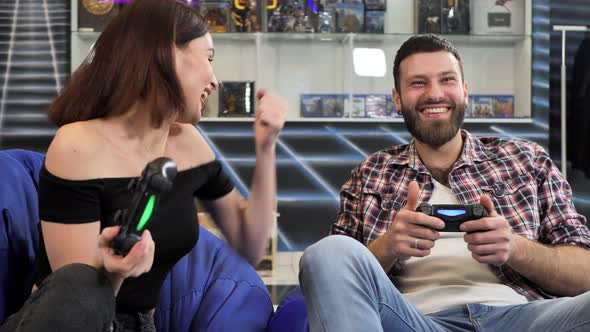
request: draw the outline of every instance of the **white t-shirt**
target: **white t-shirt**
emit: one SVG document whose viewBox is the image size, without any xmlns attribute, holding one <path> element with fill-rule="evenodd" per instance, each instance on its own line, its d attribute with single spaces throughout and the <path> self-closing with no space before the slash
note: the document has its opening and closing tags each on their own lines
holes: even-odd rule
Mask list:
<svg viewBox="0 0 590 332">
<path fill-rule="evenodd" d="M 526 298 L 501 282 L 488 265 L 477 262 L 471 255 L 463 238 L 465 233 L 447 232 L 441 232 L 430 255 L 422 258 L 413 257 L 407 260 L 404 268 L 400 275 L 394 279 L 394 283 L 401 293 L 424 314 L 427 314 L 471 303 L 479 303 L 489 305 L 503 305 L 522 304 L 528 302 Z M 429 204 L 460 204 L 451 189 L 434 180 L 434 189 Z"/>
</svg>

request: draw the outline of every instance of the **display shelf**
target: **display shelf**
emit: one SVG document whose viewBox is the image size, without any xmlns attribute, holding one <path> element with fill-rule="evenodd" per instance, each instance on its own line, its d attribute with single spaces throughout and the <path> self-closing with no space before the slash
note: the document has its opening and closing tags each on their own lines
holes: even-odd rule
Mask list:
<svg viewBox="0 0 590 332">
<path fill-rule="evenodd" d="M 358 122 L 369 123 L 404 123 L 403 118 L 384 118 L 380 119 L 376 118 L 300 118 L 288 119 L 287 122 L 331 122 L 354 123 Z M 531 123 L 533 122 L 532 118 L 465 118 L 464 123 L 502 123 L 506 124 L 511 123 Z M 201 122 L 253 122 L 255 118 L 234 118 L 206 117 L 201 120 Z"/>
<path fill-rule="evenodd" d="M 90 31 L 80 30 L 82 31 L 73 31 L 72 33 L 82 39 L 90 40 L 93 42 L 97 40 L 101 32 Z"/>
<path fill-rule="evenodd" d="M 383 34 L 358 33 L 293 33 L 271 32 L 237 33 L 211 33 L 216 49 L 216 58 L 213 64 L 218 81 L 254 81 L 255 89 L 264 88 L 285 97 L 289 104 L 288 121 L 315 122 L 401 122 L 400 118 L 372 118 L 366 117 L 354 118 L 328 117 L 306 118 L 301 116 L 301 98 L 302 94 L 347 95 L 343 114 L 351 114 L 353 96 L 371 94 L 390 95 L 393 86 L 392 67 L 396 52 L 403 42 L 415 34 L 415 22 L 399 15 L 405 11 L 411 18 L 415 14 L 413 1 L 388 0 L 387 8 L 392 11 L 389 23 Z M 519 34 L 494 33 L 486 34 L 449 34 L 443 35 L 457 47 L 462 57 L 465 77 L 470 95 L 513 96 L 514 118 L 468 118 L 465 122 L 498 123 L 520 123 L 531 120 L 531 53 L 532 45 L 530 0 L 526 0 L 525 25 L 524 32 Z M 383 77 L 360 77 L 354 72 L 352 55 L 355 48 L 379 48 L 385 53 L 386 73 Z M 99 36 L 99 32 L 78 31 L 76 11 L 78 1 L 72 0 L 71 69 L 75 70 L 86 56 L 90 48 Z M 252 121 L 236 118 L 217 118 L 219 111 L 219 94 L 215 93 L 209 97 L 209 109 L 203 114 L 207 121 Z"/>
<path fill-rule="evenodd" d="M 342 94 L 350 96 L 356 94 L 390 94 L 393 83 L 391 72 L 396 50 L 411 34 L 314 34 L 276 33 L 217 33 L 213 35 L 216 51 L 214 66 L 218 81 L 255 81 L 256 88 L 263 87 L 287 97 L 290 107 L 289 120 L 299 120 L 300 100 L 302 94 Z M 511 95 L 515 97 L 515 117 L 520 118 L 530 118 L 531 36 L 525 35 L 448 35 L 449 40 L 454 43 L 462 54 L 465 74 L 470 94 Z M 383 77 L 360 77 L 354 74 L 352 66 L 352 50 L 357 47 L 376 48 L 384 50 L 387 66 L 387 74 Z M 100 33 L 94 32 L 72 32 L 72 50 L 71 67 L 72 71 L 79 66 Z M 351 118 L 344 121 L 384 121 L 367 118 Z M 321 117 L 303 121 L 324 121 Z M 502 120 L 500 121 L 518 122 L 523 120 L 517 119 Z M 468 121 L 490 121 L 485 119 L 472 119 Z M 394 122 L 399 121 L 394 118 L 384 120 Z M 221 121 L 236 121 L 236 117 L 231 119 Z M 340 120 L 330 117 L 327 121 Z"/>
<path fill-rule="evenodd" d="M 463 44 L 488 46 L 507 45 L 514 45 L 521 42 L 526 39 L 532 37 L 529 35 L 521 34 L 517 35 L 505 34 L 485 34 L 487 35 L 479 34 L 468 34 L 464 35 L 456 34 L 441 35 L 456 45 L 463 45 Z M 379 42 L 384 41 L 402 43 L 415 34 L 353 34 L 354 41 L 375 41 Z"/>
<path fill-rule="evenodd" d="M 357 41 L 375 41 L 380 42 L 384 41 L 397 42 L 401 43 L 414 34 L 400 33 L 370 34 L 371 33 L 271 33 L 255 32 L 253 33 L 211 33 L 212 37 L 214 41 L 250 41 L 255 42 L 259 37 L 261 41 L 276 41 L 280 42 L 299 41 L 326 42 L 348 42 L 351 38 Z M 517 35 L 507 34 L 470 34 L 466 35 L 441 35 L 455 44 L 473 44 L 490 46 L 499 45 L 513 45 L 531 37 L 530 35 L 522 34 Z M 89 40 L 96 40 L 101 32 L 85 30 L 81 30 L 71 31 L 81 38 Z"/>
<path fill-rule="evenodd" d="M 252 33 L 211 33 L 214 41 L 233 41 L 237 40 L 248 41 L 254 41 L 259 37 L 261 41 L 278 42 L 302 41 L 319 42 L 346 42 L 353 38 L 356 41 L 375 41 L 380 42 L 385 41 L 401 43 L 413 35 L 408 33 L 386 33 L 382 34 L 362 33 L 289 33 L 256 32 Z M 449 35 L 441 35 L 453 43 L 460 44 L 473 44 L 490 46 L 497 45 L 514 45 L 532 36 L 525 34 L 471 34 L 461 35 L 447 34 Z"/>
</svg>

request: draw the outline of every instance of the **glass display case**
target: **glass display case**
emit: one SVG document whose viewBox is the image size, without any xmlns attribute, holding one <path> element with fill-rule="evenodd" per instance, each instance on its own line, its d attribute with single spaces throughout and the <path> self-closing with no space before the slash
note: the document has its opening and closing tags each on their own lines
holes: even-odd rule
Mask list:
<svg viewBox="0 0 590 332">
<path fill-rule="evenodd" d="M 327 32 L 296 32 L 292 29 L 285 32 L 265 32 L 276 28 L 276 13 L 266 7 L 266 24 L 261 24 L 258 32 L 212 32 L 216 53 L 214 67 L 218 80 L 236 88 L 225 90 L 225 95 L 248 88 L 265 88 L 287 98 L 290 106 L 289 121 L 402 121 L 391 101 L 391 89 L 393 85 L 392 67 L 396 51 L 403 42 L 418 32 L 441 31 L 459 50 L 462 56 L 466 81 L 469 87 L 470 103 L 466 121 L 487 122 L 528 122 L 531 117 L 531 1 L 508 1 L 506 6 L 499 8 L 493 0 L 464 1 L 452 0 L 389 0 L 381 4 L 366 0 L 360 4 L 366 7 L 364 19 L 359 32 L 337 33 L 343 29 L 336 20 L 332 21 L 335 27 Z M 85 0 L 72 0 L 72 14 L 71 65 L 73 70 L 79 65 L 98 36 L 100 28 L 87 28 L 92 23 L 78 21 L 88 18 L 77 15 L 85 9 L 79 8 Z M 208 100 L 205 118 L 211 121 L 251 121 L 251 112 L 242 118 L 229 117 L 220 93 L 214 93 Z M 368 8 L 382 8 L 383 32 L 369 34 L 371 21 Z M 451 29 L 443 18 L 453 10 L 462 17 L 464 28 Z M 424 28 L 423 20 L 440 21 L 441 27 Z M 379 73 L 366 75 L 358 68 L 364 64 Z M 314 20 L 313 31 L 321 31 L 321 21 Z M 363 56 L 362 51 L 376 51 L 377 57 Z M 277 7 L 284 6 L 295 0 L 280 0 Z M 432 3 L 441 16 L 432 17 Z M 311 1 L 305 7 L 308 14 L 315 2 Z M 327 12 L 331 2 L 327 0 L 323 7 Z M 337 7 L 334 16 L 341 16 Z M 214 31 L 224 31 L 216 25 Z"/>
</svg>

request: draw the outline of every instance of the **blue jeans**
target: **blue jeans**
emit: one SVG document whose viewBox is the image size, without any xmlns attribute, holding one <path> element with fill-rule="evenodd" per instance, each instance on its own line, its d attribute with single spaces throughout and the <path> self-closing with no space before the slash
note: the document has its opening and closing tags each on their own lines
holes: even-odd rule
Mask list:
<svg viewBox="0 0 590 332">
<path fill-rule="evenodd" d="M 579 296 L 548 300 L 534 301 L 526 304 L 506 306 L 490 306 L 478 304 L 471 304 L 426 315 L 419 312 L 412 304 L 408 302 L 392 283 L 376 259 L 366 247 L 352 238 L 337 235 L 328 237 L 309 247 L 305 252 L 300 263 L 300 282 L 304 295 L 310 322 L 310 331 L 411 331 L 415 332 L 444 331 L 461 332 L 465 331 L 492 332 L 528 331 L 541 332 L 590 331 L 590 291 Z"/>
<path fill-rule="evenodd" d="M 8 318 L 6 322 L 0 326 L 0 332 L 24 332 L 51 331 L 76 332 L 80 331 L 89 332 L 102 332 L 109 331 L 113 320 L 115 309 L 115 299 L 111 283 L 101 272 L 90 266 L 83 264 L 71 264 L 65 266 L 49 275 L 41 284 L 38 290 L 32 293 L 20 310 Z"/>
<path fill-rule="evenodd" d="M 105 277 L 103 273 L 90 266 L 83 264 L 69 264 L 50 274 L 41 284 L 36 292 L 32 293 L 22 308 L 16 313 L 9 317 L 5 323 L 0 326 L 0 332 L 25 332 L 52 331 L 75 332 L 79 331 L 90 332 L 128 332 L 133 331 L 156 332 L 152 313 L 115 313 L 115 299 L 110 281 Z"/>
</svg>

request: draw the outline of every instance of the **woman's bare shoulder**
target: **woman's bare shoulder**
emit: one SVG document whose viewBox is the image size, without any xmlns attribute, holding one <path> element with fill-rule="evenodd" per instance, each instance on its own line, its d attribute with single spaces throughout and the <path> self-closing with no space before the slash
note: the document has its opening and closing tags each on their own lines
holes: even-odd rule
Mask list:
<svg viewBox="0 0 590 332">
<path fill-rule="evenodd" d="M 46 155 L 45 166 L 52 174 L 65 179 L 75 180 L 79 180 L 96 178 L 99 173 L 101 156 L 101 141 L 100 137 L 97 133 L 94 122 L 90 121 L 82 121 L 65 125 L 59 128 L 49 147 Z"/>
</svg>

